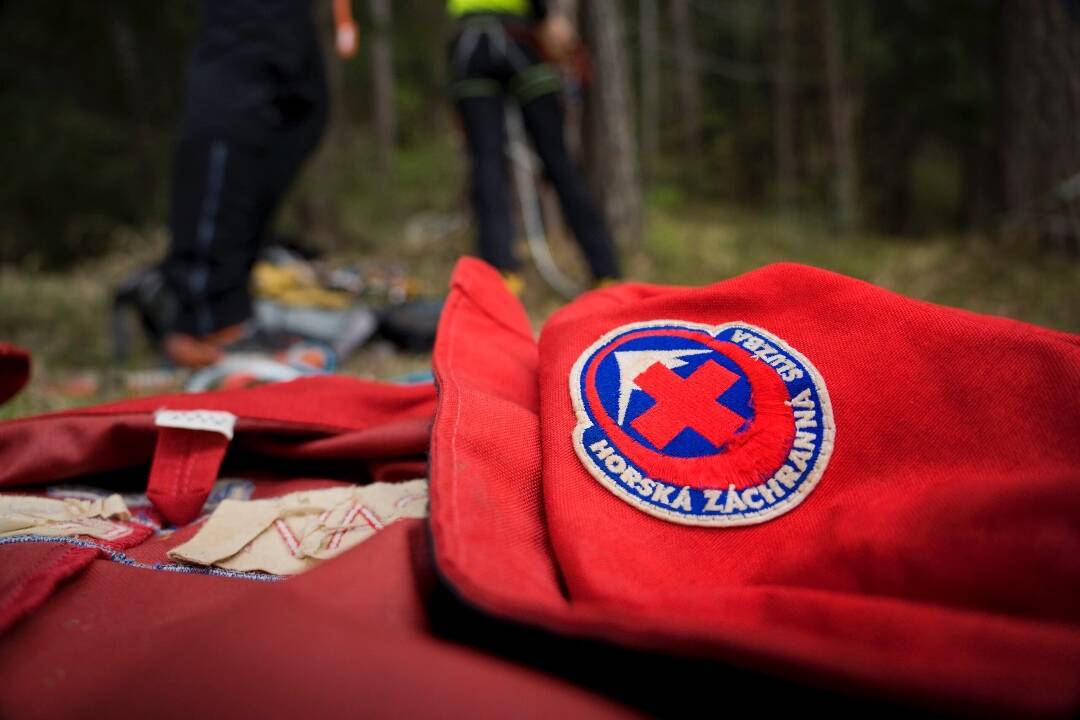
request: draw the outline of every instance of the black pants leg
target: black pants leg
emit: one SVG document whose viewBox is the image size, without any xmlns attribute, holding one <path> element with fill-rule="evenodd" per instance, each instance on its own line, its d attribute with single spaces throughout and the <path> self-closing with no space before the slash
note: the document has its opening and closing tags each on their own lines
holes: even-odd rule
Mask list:
<svg viewBox="0 0 1080 720">
<path fill-rule="evenodd" d="M 506 156 L 506 132 L 504 99 L 500 96 L 480 96 L 460 99 L 457 103 L 465 134 L 471 162 L 471 201 L 478 226 L 478 238 L 480 254 L 485 261 L 503 271 L 517 270 L 518 265 L 512 246 L 514 234 L 510 206 L 511 189 Z"/>
<path fill-rule="evenodd" d="M 177 144 L 174 161 L 170 225 L 172 240 L 163 268 L 166 281 L 178 300 L 178 315 L 172 330 L 200 337 L 245 320 L 252 314 L 248 285 L 250 269 L 257 247 L 255 223 L 258 213 L 260 190 L 258 182 L 260 162 L 259 150 L 219 137 L 181 138 Z"/>
<path fill-rule="evenodd" d="M 184 115 L 178 133 L 173 170 L 170 213 L 171 247 L 162 267 L 166 282 L 177 299 L 178 315 L 170 331 L 202 336 L 250 318 L 249 275 L 267 226 L 277 206 L 308 154 L 316 145 L 325 124 L 325 84 L 308 0 L 254 0 L 226 3 L 208 0 L 203 3 L 203 21 L 188 73 Z"/>
<path fill-rule="evenodd" d="M 313 27 L 306 39 L 306 56 L 299 75 L 287 88 L 276 104 L 283 123 L 268 147 L 262 177 L 262 190 L 256 229 L 259 240 L 265 240 L 275 212 L 299 174 L 305 162 L 313 154 L 324 134 L 328 120 L 329 100 L 321 54 L 316 33 Z"/>
<path fill-rule="evenodd" d="M 598 211 L 565 145 L 563 113 L 556 94 L 548 93 L 534 99 L 522 106 L 522 115 L 525 128 L 541 160 L 546 175 L 556 191 L 564 216 L 582 250 L 594 278 L 619 278 L 619 268 L 613 242 L 604 220 Z"/>
</svg>

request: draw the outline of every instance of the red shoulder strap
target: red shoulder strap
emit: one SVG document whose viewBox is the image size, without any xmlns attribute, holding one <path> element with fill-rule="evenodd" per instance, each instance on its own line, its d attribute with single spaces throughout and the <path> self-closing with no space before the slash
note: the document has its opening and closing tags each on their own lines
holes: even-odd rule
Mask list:
<svg viewBox="0 0 1080 720">
<path fill-rule="evenodd" d="M 191 411 L 160 410 L 154 415 L 158 434 L 148 482 L 147 495 L 158 511 L 171 523 L 178 526 L 189 523 L 197 517 L 210 494 L 233 433 L 236 416 L 224 411 L 195 410 Z"/>
</svg>

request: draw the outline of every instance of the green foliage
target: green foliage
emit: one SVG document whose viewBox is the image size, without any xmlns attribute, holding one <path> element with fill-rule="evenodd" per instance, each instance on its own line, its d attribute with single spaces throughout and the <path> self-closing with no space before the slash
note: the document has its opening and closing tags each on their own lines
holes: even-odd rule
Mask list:
<svg viewBox="0 0 1080 720">
<path fill-rule="evenodd" d="M 651 281 L 675 284 L 708 284 L 773 262 L 799 262 L 853 276 L 919 299 L 1027 321 L 1072 332 L 1080 331 L 1080 265 L 1042 257 L 1023 246 L 991 241 L 978 235 L 935 235 L 918 241 L 875 234 L 837 236 L 829 231 L 827 222 L 808 216 L 783 219 L 735 208 L 683 207 L 655 212 L 650 217 L 643 254 L 630 257 L 633 272 Z"/>
<path fill-rule="evenodd" d="M 843 73 L 853 100 L 862 215 L 872 229 L 893 234 L 919 234 L 960 230 L 980 220 L 966 204 L 994 207 L 997 197 L 974 197 L 964 186 L 970 166 L 991 167 L 997 149 L 994 45 L 998 40 L 998 0 L 913 0 L 895 1 L 835 0 L 841 25 Z M 705 158 L 687 158 L 683 150 L 673 42 L 667 22 L 662 23 L 664 114 L 660 142 L 665 155 L 653 177 L 663 183 L 680 182 L 688 196 L 707 201 L 759 206 L 773 202 L 776 183 L 774 81 L 778 28 L 776 3 L 753 0 L 733 0 L 724 3 L 692 2 L 704 102 Z M 831 167 L 821 2 L 798 2 L 793 55 L 795 147 L 798 202 L 804 210 L 822 213 L 829 203 Z M 980 183 L 977 191 L 993 194 L 997 188 L 992 181 Z M 689 168 L 704 164 L 704 181 Z"/>
<path fill-rule="evenodd" d="M 399 233 L 408 220 L 417 214 L 449 212 L 460 207 L 463 185 L 463 157 L 453 135 L 443 133 L 420 139 L 400 148 L 396 154 L 392 171 L 384 172 L 379 168 L 374 145 L 367 133 L 351 132 L 342 148 L 323 148 L 331 154 L 334 179 L 319 189 L 331 192 L 337 197 L 345 243 L 341 249 L 370 252 L 383 248 L 393 249 Z M 313 176 L 313 168 L 308 172 L 297 195 L 304 196 L 320 179 Z M 287 218 L 292 214 L 287 209 L 282 215 Z"/>
<path fill-rule="evenodd" d="M 863 187 L 868 213 L 875 226 L 890 232 L 926 232 L 944 228 L 956 229 L 975 220 L 964 206 L 965 195 L 962 189 L 952 190 L 948 209 L 942 207 L 943 195 L 925 192 L 928 177 L 926 162 L 931 162 L 944 183 L 957 182 L 971 158 L 996 154 L 994 49 L 998 16 L 996 0 L 965 0 L 946 4 L 929 0 L 869 3 L 852 50 L 863 97 L 860 127 L 860 146 L 864 169 Z"/>
<path fill-rule="evenodd" d="M 74 0 L 45 3 L 0 3 L 0 126 L 4 139 L 0 146 L 0 225 L 0 263 L 18 261 L 53 267 L 108 250 L 107 241 L 116 225 L 142 222 L 162 216 L 164 180 L 167 176 L 168 138 L 177 113 L 185 47 L 194 21 L 194 5 L 186 3 L 147 3 L 136 0 L 116 0 L 105 5 Z"/>
<path fill-rule="evenodd" d="M 674 183 L 660 184 L 652 184 L 647 193 L 646 198 L 649 207 L 662 211 L 669 212 L 674 211 L 685 203 L 685 195 L 682 189 L 679 185 Z"/>
<path fill-rule="evenodd" d="M 0 167 L 0 262 L 55 267 L 107 250 L 114 227 L 159 225 L 165 218 L 172 131 L 180 109 L 184 68 L 195 25 L 197 3 L 118 0 L 105 4 L 72 0 L 0 3 Z M 855 96 L 862 214 L 873 231 L 914 234 L 959 230 L 977 220 L 965 204 L 994 208 L 993 198 L 971 198 L 969 171 L 995 152 L 995 47 L 999 0 L 873 2 L 838 0 L 846 71 Z M 662 24 L 662 157 L 650 175 L 661 186 L 679 185 L 679 195 L 698 201 L 762 207 L 775 200 L 773 63 L 775 58 L 776 7 L 768 1 L 693 2 L 694 24 L 700 57 L 705 147 L 702 158 L 683 154 L 671 27 L 665 12 Z M 331 192 L 344 208 L 346 230 L 361 237 L 404 216 L 410 208 L 439 209 L 460 197 L 454 133 L 445 96 L 447 21 L 441 1 L 394 0 L 393 36 L 400 159 L 391 182 L 370 170 L 371 62 L 367 47 L 381 29 L 372 27 L 365 2 L 353 1 L 361 24 L 361 53 L 341 68 L 342 112 L 351 146 L 339 159 L 320 168 L 335 177 L 317 187 L 319 193 Z M 796 126 L 800 206 L 807 212 L 821 212 L 829 202 L 830 163 L 818 3 L 798 3 Z M 635 3 L 625 3 L 630 57 L 636 57 Z M 995 191 L 992 180 L 980 184 L 983 193 Z"/>
</svg>

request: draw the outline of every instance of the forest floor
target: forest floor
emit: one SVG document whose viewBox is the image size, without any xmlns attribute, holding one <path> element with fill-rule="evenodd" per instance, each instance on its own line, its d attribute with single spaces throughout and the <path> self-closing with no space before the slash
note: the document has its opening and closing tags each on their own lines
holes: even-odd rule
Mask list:
<svg viewBox="0 0 1080 720">
<path fill-rule="evenodd" d="M 980 236 L 944 236 L 915 239 L 862 235 L 836 236 L 814 220 L 779 219 L 750 211 L 704 205 L 670 204 L 651 202 L 642 246 L 624 249 L 627 273 L 632 279 L 658 283 L 698 285 L 719 281 L 772 262 L 787 261 L 806 263 L 862 279 L 915 298 L 1011 318 L 1080 333 L 1080 262 L 1046 256 Z M 0 411 L 1 419 L 99 402 L 157 390 L 152 384 L 140 391 L 115 381 L 116 375 L 156 366 L 159 362 L 148 347 L 139 347 L 126 368 L 118 368 L 113 358 L 109 329 L 111 291 L 126 274 L 158 257 L 164 245 L 164 232 L 128 232 L 118 239 L 116 252 L 59 274 L 9 267 L 0 269 L 0 340 L 23 346 L 34 353 L 34 376 L 28 388 Z M 361 261 L 402 262 L 431 296 L 443 295 L 455 258 L 468 249 L 469 230 L 451 212 L 418 214 L 398 228 L 383 228 L 366 252 L 332 252 L 324 261 L 332 265 Z M 383 342 L 363 348 L 343 366 L 344 372 L 381 380 L 429 368 L 430 356 L 399 354 Z M 563 301 L 530 268 L 524 301 L 537 329 Z M 571 244 L 560 236 L 553 244 L 557 261 L 569 271 L 581 265 Z"/>
</svg>

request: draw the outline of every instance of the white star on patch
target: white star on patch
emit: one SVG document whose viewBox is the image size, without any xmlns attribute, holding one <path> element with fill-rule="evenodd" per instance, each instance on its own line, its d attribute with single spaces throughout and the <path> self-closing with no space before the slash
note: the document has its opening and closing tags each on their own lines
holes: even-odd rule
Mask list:
<svg viewBox="0 0 1080 720">
<path fill-rule="evenodd" d="M 619 351 L 614 353 L 620 372 L 617 425 L 623 426 L 632 391 L 641 389 L 636 383 L 636 378 L 655 363 L 660 363 L 671 370 L 687 365 L 683 357 L 712 352 L 707 349 L 698 349 L 694 350 L 665 350 Z"/>
</svg>

